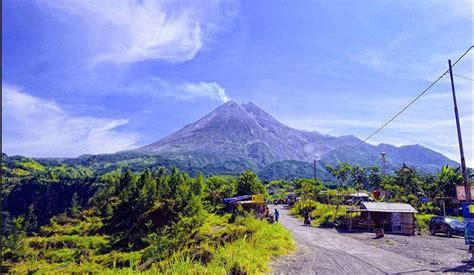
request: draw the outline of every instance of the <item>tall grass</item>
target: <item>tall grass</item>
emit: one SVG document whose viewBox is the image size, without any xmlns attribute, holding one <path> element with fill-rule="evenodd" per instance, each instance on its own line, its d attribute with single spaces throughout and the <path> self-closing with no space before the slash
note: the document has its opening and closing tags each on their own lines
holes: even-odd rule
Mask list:
<svg viewBox="0 0 474 275">
<path fill-rule="evenodd" d="M 221 274 L 225 273 L 252 274 L 261 273 L 270 271 L 269 266 L 273 257 L 291 252 L 295 249 L 295 244 L 290 235 L 280 224 L 272 224 L 249 217 L 237 220 L 235 225 L 230 226 L 238 229 L 241 226 L 247 229 L 246 234 L 242 237 L 234 241 L 212 248 L 210 252 L 212 253 L 211 259 L 206 265 L 188 256 L 180 255 L 174 257 L 165 264 L 158 265 L 154 271 L 153 267 L 149 272 L 158 271 L 168 273 L 175 273 L 179 274 L 186 273 L 200 273 Z"/>
<path fill-rule="evenodd" d="M 49 237 L 30 237 L 28 243 L 44 254 L 39 261 L 27 261 L 15 266 L 12 271 L 24 273 L 32 268 L 42 272 L 64 273 L 77 272 L 85 272 L 115 274 L 155 274 L 159 273 L 172 274 L 206 274 L 245 273 L 252 274 L 268 272 L 270 263 L 274 257 L 288 253 L 295 249 L 295 244 L 290 235 L 280 224 L 273 224 L 250 217 L 238 217 L 234 223 L 228 223 L 229 215 L 221 216 L 211 214 L 207 217 L 203 226 L 198 229 L 196 235 L 184 249 L 177 251 L 168 259 L 147 265 L 147 270 L 143 270 L 141 258 L 142 251 L 126 252 L 114 252 L 101 255 L 90 254 L 87 260 L 80 257 L 77 253 L 83 250 L 93 250 L 102 245 L 107 238 L 101 236 L 53 235 Z"/>
</svg>

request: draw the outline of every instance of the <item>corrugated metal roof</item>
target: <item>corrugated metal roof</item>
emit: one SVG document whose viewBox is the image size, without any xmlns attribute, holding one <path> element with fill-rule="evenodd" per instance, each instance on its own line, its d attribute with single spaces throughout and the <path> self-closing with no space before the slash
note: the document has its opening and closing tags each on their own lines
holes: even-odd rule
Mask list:
<svg viewBox="0 0 474 275">
<path fill-rule="evenodd" d="M 366 197 L 370 196 L 366 193 L 361 192 L 357 192 L 357 193 L 350 194 L 349 196 L 356 197 Z"/>
<path fill-rule="evenodd" d="M 407 213 L 418 213 L 418 211 L 411 206 L 411 205 L 403 203 L 397 203 L 377 202 L 361 202 L 361 205 L 369 211 L 374 212 L 386 212 Z"/>
</svg>

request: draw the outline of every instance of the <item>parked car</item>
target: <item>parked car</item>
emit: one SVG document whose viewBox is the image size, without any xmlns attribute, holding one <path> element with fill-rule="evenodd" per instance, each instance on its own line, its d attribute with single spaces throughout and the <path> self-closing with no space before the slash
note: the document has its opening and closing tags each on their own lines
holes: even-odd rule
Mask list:
<svg viewBox="0 0 474 275">
<path fill-rule="evenodd" d="M 437 233 L 443 233 L 450 237 L 454 235 L 459 235 L 463 236 L 464 234 L 464 223 L 459 220 L 442 216 L 434 216 L 436 217 L 432 217 L 429 223 L 429 229 L 431 234 L 434 235 Z"/>
</svg>

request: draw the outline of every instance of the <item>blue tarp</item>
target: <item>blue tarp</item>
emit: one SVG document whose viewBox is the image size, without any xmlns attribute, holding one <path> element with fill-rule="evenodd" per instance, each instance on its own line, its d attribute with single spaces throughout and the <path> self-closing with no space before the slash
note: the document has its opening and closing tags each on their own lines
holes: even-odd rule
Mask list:
<svg viewBox="0 0 474 275">
<path fill-rule="evenodd" d="M 229 204 L 235 203 L 239 201 L 243 201 L 248 200 L 252 198 L 252 195 L 241 195 L 243 196 L 239 196 L 228 198 L 224 198 L 223 201 L 224 203 Z"/>
</svg>

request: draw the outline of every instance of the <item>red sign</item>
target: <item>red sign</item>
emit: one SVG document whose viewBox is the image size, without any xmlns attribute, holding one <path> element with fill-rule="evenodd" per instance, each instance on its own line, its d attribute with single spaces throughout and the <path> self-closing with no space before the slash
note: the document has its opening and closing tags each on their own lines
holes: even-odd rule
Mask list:
<svg viewBox="0 0 474 275">
<path fill-rule="evenodd" d="M 378 191 L 373 191 L 372 196 L 373 194 L 373 196 L 377 201 L 381 196 L 381 192 L 377 190 Z"/>
<path fill-rule="evenodd" d="M 466 201 L 465 187 L 463 186 L 456 186 L 457 199 L 460 201 Z M 471 185 L 470 187 L 471 193 L 471 201 L 474 197 L 474 186 Z"/>
</svg>

